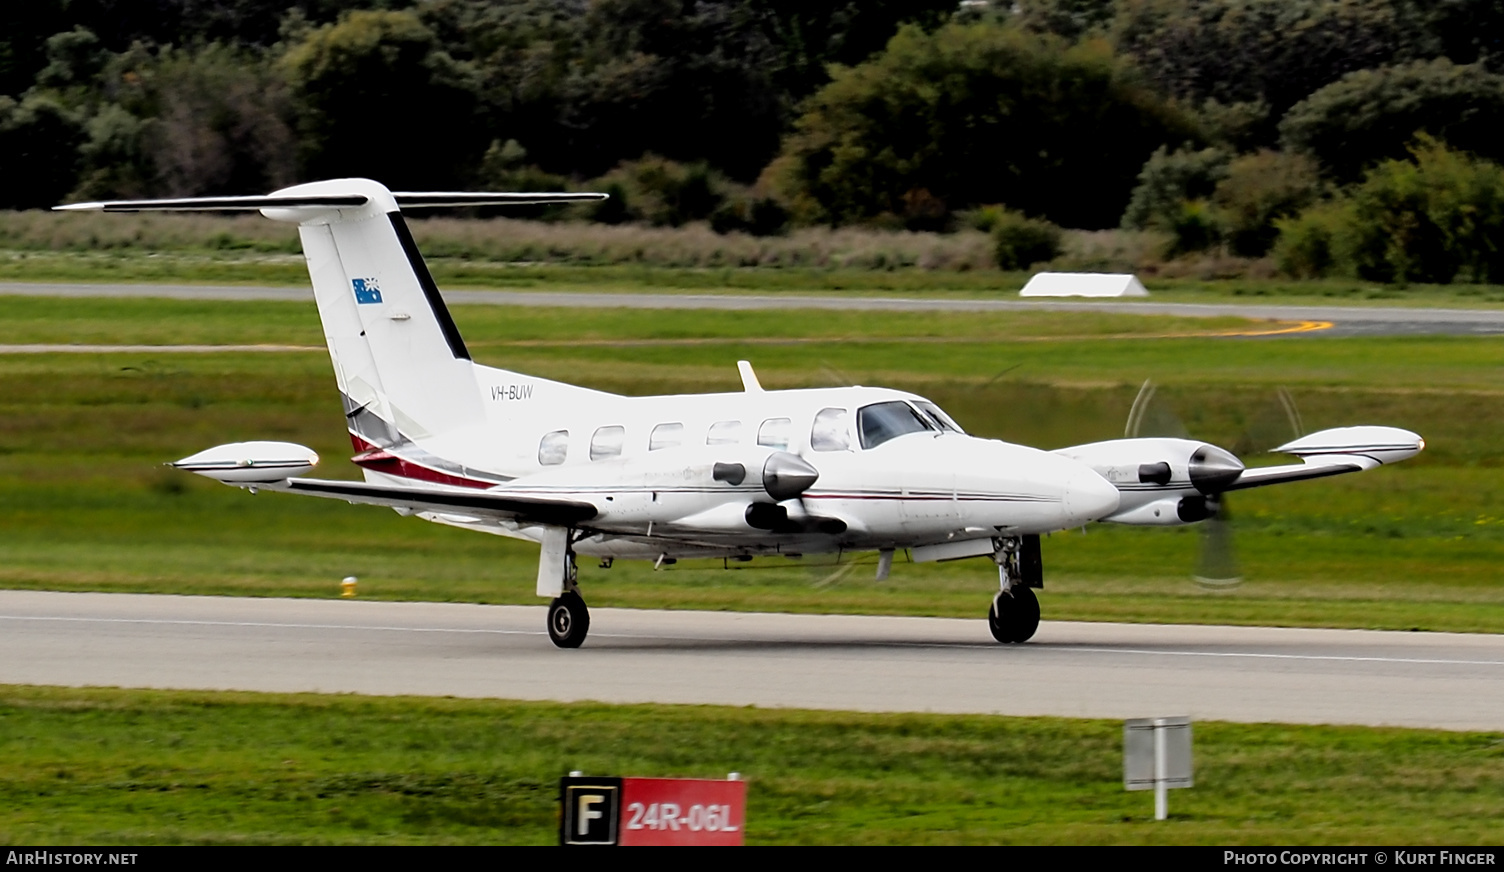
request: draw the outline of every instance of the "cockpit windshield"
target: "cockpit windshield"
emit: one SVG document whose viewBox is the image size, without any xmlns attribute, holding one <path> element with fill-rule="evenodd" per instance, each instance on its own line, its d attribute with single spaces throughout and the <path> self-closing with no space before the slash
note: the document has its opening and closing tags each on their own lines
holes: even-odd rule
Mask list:
<svg viewBox="0 0 1504 872">
<path fill-rule="evenodd" d="M 859 410 L 857 418 L 861 444 L 864 449 L 872 449 L 896 437 L 910 433 L 942 429 L 923 416 L 907 403 L 900 401 L 891 401 L 865 406 Z"/>
<path fill-rule="evenodd" d="M 965 433 L 959 425 L 934 403 L 924 400 L 916 400 L 915 404 L 921 412 L 931 419 L 938 429 L 959 433 Z"/>
</svg>

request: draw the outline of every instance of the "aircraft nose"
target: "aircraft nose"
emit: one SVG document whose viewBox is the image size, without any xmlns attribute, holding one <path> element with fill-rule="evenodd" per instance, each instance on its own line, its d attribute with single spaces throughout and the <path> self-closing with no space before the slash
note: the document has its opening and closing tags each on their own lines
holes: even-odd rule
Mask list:
<svg viewBox="0 0 1504 872">
<path fill-rule="evenodd" d="M 1068 479 L 1063 502 L 1066 513 L 1071 520 L 1071 526 L 1101 519 L 1117 511 L 1120 500 L 1120 493 L 1117 488 L 1093 470 L 1083 469 Z"/>
</svg>

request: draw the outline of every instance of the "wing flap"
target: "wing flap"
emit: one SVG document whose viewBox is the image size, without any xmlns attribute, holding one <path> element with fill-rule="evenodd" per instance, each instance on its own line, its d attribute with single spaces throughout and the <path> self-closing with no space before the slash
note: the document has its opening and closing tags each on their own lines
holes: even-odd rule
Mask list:
<svg viewBox="0 0 1504 872">
<path fill-rule="evenodd" d="M 560 526 L 572 526 L 595 518 L 599 512 L 595 506 L 584 502 L 511 495 L 504 492 L 410 487 L 360 482 L 294 478 L 271 488 L 292 493 L 340 499 L 353 503 L 379 505 L 419 512 L 453 513 L 457 510 L 476 517 Z"/>
<path fill-rule="evenodd" d="M 1362 471 L 1379 465 L 1371 461 L 1364 463 L 1365 458 L 1329 459 L 1277 466 L 1245 469 L 1232 484 L 1221 488 L 1221 492 L 1241 490 L 1270 485 L 1328 477 L 1346 473 Z"/>
</svg>

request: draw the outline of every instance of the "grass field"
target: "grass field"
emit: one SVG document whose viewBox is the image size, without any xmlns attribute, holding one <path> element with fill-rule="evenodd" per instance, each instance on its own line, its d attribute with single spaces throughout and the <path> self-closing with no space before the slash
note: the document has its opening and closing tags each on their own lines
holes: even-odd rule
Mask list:
<svg viewBox="0 0 1504 872">
<path fill-rule="evenodd" d="M 1031 274 L 981 270 L 930 271 L 915 267 L 894 269 L 841 267 L 684 267 L 626 264 L 576 266 L 428 257 L 431 270 L 444 290 L 488 289 L 611 292 L 764 294 L 855 294 L 865 296 L 913 296 L 959 298 L 1014 298 Z M 132 250 L 86 254 L 67 252 L 7 252 L 0 248 L 0 282 L 49 282 L 209 284 L 287 287 L 307 286 L 307 270 L 300 255 L 205 252 L 150 253 Z M 1272 278 L 1203 279 L 1144 276 L 1154 302 L 1234 302 L 1252 304 L 1495 308 L 1504 303 L 1504 287 L 1488 285 L 1427 285 L 1389 286 L 1353 280 L 1298 281 Z"/>
<path fill-rule="evenodd" d="M 737 389 L 736 358 L 750 358 L 770 388 L 862 382 L 913 389 L 937 400 L 973 432 L 1048 448 L 1114 437 L 1143 378 L 1153 378 L 1196 435 L 1233 448 L 1249 432 L 1266 447 L 1287 438 L 1273 400 L 1282 385 L 1299 401 L 1308 429 L 1365 421 L 1409 427 L 1428 437 L 1428 451 L 1418 459 L 1375 473 L 1238 494 L 1234 503 L 1245 582 L 1234 590 L 1204 590 L 1190 581 L 1199 532 L 1097 526 L 1047 539 L 1044 608 L 1048 618 L 1504 632 L 1504 499 L 1495 438 L 1504 415 L 1504 353 L 1496 340 L 1461 338 L 1235 340 L 1205 336 L 1245 322 L 1051 314 L 945 315 L 831 312 L 812 319 L 753 313 L 558 310 L 465 306 L 454 311 L 473 353 L 485 362 L 628 394 Z M 346 574 L 361 577 L 363 595 L 381 598 L 531 603 L 537 547 L 403 519 L 383 510 L 273 495 L 253 496 L 161 468 L 161 463 L 218 443 L 264 437 L 308 443 L 326 459 L 320 475 L 354 476 L 325 353 L 0 355 L 0 583 L 10 587 L 332 597 Z M 665 571 L 625 562 L 606 572 L 586 565 L 581 582 L 592 605 L 981 616 L 994 579 L 985 561 L 900 566 L 888 583 L 872 581 L 872 554 L 842 562 L 758 561 L 733 571 L 691 561 Z M 0 342 L 322 344 L 312 304 L 13 299 L 0 326 Z"/>
<path fill-rule="evenodd" d="M 566 772 L 717 777 L 734 768 L 749 778 L 749 844 L 1495 844 L 1504 786 L 1504 739 L 1497 734 L 1197 723 L 1196 788 L 1171 794 L 1171 820 L 1154 823 L 1150 795 L 1122 791 L 1120 722 L 478 701 L 0 687 L 0 842 L 15 844 L 548 844 L 556 839 L 556 779 Z M 1249 322 L 1039 313 L 968 315 L 822 312 L 817 319 L 766 313 L 557 310 L 462 306 L 453 312 L 478 360 L 626 394 L 738 389 L 734 360 L 751 358 L 769 388 L 862 382 L 908 388 L 935 398 L 973 432 L 1048 447 L 1117 436 L 1140 383 L 1152 377 L 1195 434 L 1229 446 L 1286 439 L 1274 392 L 1288 387 L 1310 429 L 1366 421 L 1414 428 L 1429 440 L 1421 458 L 1372 473 L 1236 495 L 1243 585 L 1208 591 L 1190 581 L 1198 532 L 1097 526 L 1046 540 L 1046 618 L 1504 632 L 1504 477 L 1495 443 L 1504 415 L 1504 346 L 1488 338 L 1217 338 Z M 366 598 L 532 603 L 537 547 L 432 525 L 373 508 L 236 491 L 160 465 L 212 444 L 259 437 L 304 442 L 325 457 L 320 475 L 355 477 L 327 358 L 312 304 L 6 298 L 0 343 L 310 345 L 305 353 L 0 354 L 0 587 L 333 597 L 343 575 L 358 575 Z M 835 564 L 758 561 L 736 570 L 690 561 L 657 573 L 639 563 L 581 570 L 592 605 L 981 616 L 996 577 L 985 561 L 897 566 L 889 582 L 872 581 L 872 554 Z"/>
<path fill-rule="evenodd" d="M 557 841 L 557 779 L 568 772 L 719 778 L 736 769 L 748 780 L 748 844 L 1326 844 L 1497 845 L 1498 810 L 1504 802 L 1504 736 L 1412 730 L 1197 723 L 1194 728 L 1196 787 L 1170 793 L 1170 820 L 1154 822 L 1152 793 L 1123 791 L 1121 722 L 1048 718 L 869 714 L 691 706 L 614 706 L 436 699 L 0 687 L 0 842 L 12 844 L 548 844 Z"/>
<path fill-rule="evenodd" d="M 442 287 L 614 291 L 753 293 L 843 293 L 978 297 L 1013 296 L 1030 275 L 996 270 L 989 236 L 970 228 L 947 234 L 851 228 L 801 228 L 785 236 L 718 235 L 701 223 L 677 228 L 620 225 L 410 216 L 413 232 Z M 304 287 L 308 279 L 294 228 L 250 215 L 0 212 L 0 281 L 215 283 Z M 1299 281 L 1275 277 L 1272 263 L 1217 256 L 1167 261 L 1158 252 L 1168 241 L 1152 234 L 1123 231 L 1070 232 L 1066 236 L 1064 254 L 1048 266 L 1059 271 L 1137 272 L 1160 301 L 1231 300 L 1312 304 L 1496 306 L 1504 302 L 1504 287 L 1482 285 L 1398 286 L 1353 280 Z"/>
</svg>

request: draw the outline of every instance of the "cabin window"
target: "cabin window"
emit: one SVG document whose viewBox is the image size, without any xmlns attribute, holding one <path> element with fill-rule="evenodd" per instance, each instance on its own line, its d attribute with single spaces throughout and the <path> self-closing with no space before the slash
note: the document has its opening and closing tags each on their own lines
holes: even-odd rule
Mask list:
<svg viewBox="0 0 1504 872">
<path fill-rule="evenodd" d="M 919 410 L 931 419 L 938 429 L 960 433 L 964 433 L 963 429 L 949 416 L 934 403 L 920 400 L 915 403 Z"/>
<path fill-rule="evenodd" d="M 715 445 L 738 444 L 741 440 L 742 423 L 738 421 L 723 421 L 712 424 L 709 429 L 706 441 L 706 445 Z"/>
<path fill-rule="evenodd" d="M 540 441 L 538 453 L 538 462 L 543 466 L 563 464 L 567 457 L 569 430 L 557 430 L 545 434 Z"/>
<path fill-rule="evenodd" d="M 606 459 L 620 456 L 623 449 L 625 430 L 624 426 L 612 425 L 598 428 L 592 437 L 589 454 L 592 461 Z"/>
<path fill-rule="evenodd" d="M 791 419 L 783 417 L 767 419 L 761 425 L 758 432 L 757 444 L 761 446 L 770 447 L 780 450 L 787 450 L 790 442 L 792 424 Z"/>
<path fill-rule="evenodd" d="M 651 431 L 650 438 L 649 450 L 654 451 L 667 448 L 678 447 L 683 443 L 683 423 L 661 423 Z"/>
<path fill-rule="evenodd" d="M 866 406 L 858 411 L 857 421 L 861 444 L 864 449 L 872 449 L 894 438 L 911 433 L 937 429 L 912 407 L 900 400 Z"/>
<path fill-rule="evenodd" d="M 847 410 L 842 408 L 826 408 L 817 413 L 812 426 L 810 442 L 811 449 L 815 451 L 842 451 L 850 449 L 848 414 Z"/>
</svg>

